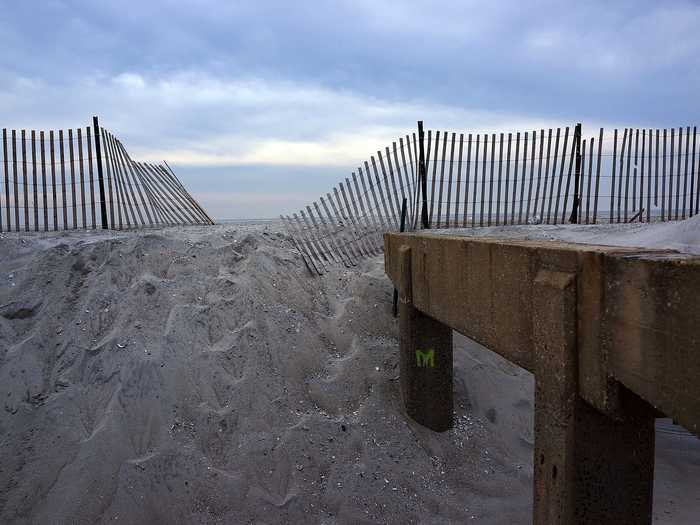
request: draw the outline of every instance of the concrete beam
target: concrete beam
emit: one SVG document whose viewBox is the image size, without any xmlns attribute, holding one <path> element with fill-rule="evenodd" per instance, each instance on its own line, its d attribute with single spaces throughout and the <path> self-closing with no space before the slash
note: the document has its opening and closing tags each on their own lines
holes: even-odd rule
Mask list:
<svg viewBox="0 0 700 525">
<path fill-rule="evenodd" d="M 621 384 L 696 434 L 700 434 L 700 309 L 700 258 L 674 252 L 566 243 L 467 237 L 419 232 L 421 233 L 385 233 L 385 270 L 397 288 L 400 277 L 399 249 L 403 245 L 410 247 L 412 274 L 412 305 L 433 319 L 466 335 L 529 371 L 534 371 L 533 288 L 537 274 L 543 270 L 574 274 L 582 290 L 577 296 L 577 344 L 579 359 L 578 394 L 595 408 L 613 417 L 620 417 L 618 389 Z"/>
</svg>

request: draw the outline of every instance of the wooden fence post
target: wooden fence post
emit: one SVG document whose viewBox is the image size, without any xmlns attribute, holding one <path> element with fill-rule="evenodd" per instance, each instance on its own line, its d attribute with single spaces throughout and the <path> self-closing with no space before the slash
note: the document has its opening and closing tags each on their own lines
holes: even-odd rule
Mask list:
<svg viewBox="0 0 700 525">
<path fill-rule="evenodd" d="M 426 229 L 430 228 L 428 215 L 427 192 L 427 179 L 425 163 L 424 144 L 424 138 L 423 121 L 418 121 L 419 158 L 419 170 L 420 190 L 422 193 L 422 202 L 421 217 L 422 227 Z"/>
<path fill-rule="evenodd" d="M 575 174 L 574 195 L 572 212 L 570 218 L 570 222 L 574 224 L 578 222 L 578 211 L 580 195 L 579 194 L 579 183 L 581 175 L 581 124 L 577 123 L 575 128 L 574 137 L 574 145 L 576 158 L 575 167 Z"/>
<path fill-rule="evenodd" d="M 102 157 L 100 139 L 100 130 L 97 116 L 93 116 L 93 124 L 95 144 L 96 159 L 98 175 L 99 194 L 100 198 L 101 217 L 102 229 L 108 229 L 106 202 L 102 163 Z"/>
</svg>

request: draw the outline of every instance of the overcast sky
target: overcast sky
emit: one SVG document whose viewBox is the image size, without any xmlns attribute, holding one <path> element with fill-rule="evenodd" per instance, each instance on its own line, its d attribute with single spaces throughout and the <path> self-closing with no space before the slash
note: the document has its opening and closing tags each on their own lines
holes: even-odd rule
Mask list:
<svg viewBox="0 0 700 525">
<path fill-rule="evenodd" d="M 168 161 L 196 197 L 218 218 L 260 218 L 291 212 L 330 189 L 371 154 L 414 129 L 419 118 L 430 128 L 463 131 L 521 130 L 583 122 L 586 129 L 602 126 L 677 126 L 698 124 L 700 81 L 700 5 L 696 2 L 653 1 L 508 2 L 342 1 L 324 2 L 282 1 L 146 0 L 13 2 L 2 0 L 0 12 L 0 127 L 46 129 L 88 125 L 93 114 L 122 140 L 134 159 Z"/>
</svg>

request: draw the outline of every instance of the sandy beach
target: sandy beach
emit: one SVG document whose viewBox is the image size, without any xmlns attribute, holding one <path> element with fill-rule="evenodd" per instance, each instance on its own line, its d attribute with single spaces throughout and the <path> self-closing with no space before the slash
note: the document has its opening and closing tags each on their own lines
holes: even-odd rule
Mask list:
<svg viewBox="0 0 700 525">
<path fill-rule="evenodd" d="M 3 235 L 0 239 L 0 397 L 0 523 L 457 523 L 524 524 L 531 523 L 533 377 L 458 334 L 455 339 L 455 429 L 438 435 L 404 418 L 399 397 L 396 322 L 391 313 L 392 288 L 379 255 L 351 269 L 335 266 L 324 276 L 312 277 L 280 223 L 248 223 L 130 232 L 87 232 L 58 235 Z M 700 448 L 697 441 L 663 421 L 657 435 L 654 523 L 696 524 L 700 515 Z"/>
</svg>

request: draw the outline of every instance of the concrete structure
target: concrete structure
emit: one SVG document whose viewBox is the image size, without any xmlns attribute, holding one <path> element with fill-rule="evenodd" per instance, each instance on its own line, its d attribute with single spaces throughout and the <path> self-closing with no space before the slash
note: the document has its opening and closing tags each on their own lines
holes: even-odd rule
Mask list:
<svg viewBox="0 0 700 525">
<path fill-rule="evenodd" d="M 700 258 L 675 252 L 563 243 L 467 237 L 424 232 L 384 234 L 386 272 L 400 292 L 401 386 L 408 415 L 438 432 L 451 427 L 452 395 L 452 329 L 457 330 L 535 374 L 534 524 L 610 523 L 651 524 L 654 454 L 654 419 L 664 413 L 697 435 L 700 431 Z"/>
</svg>

